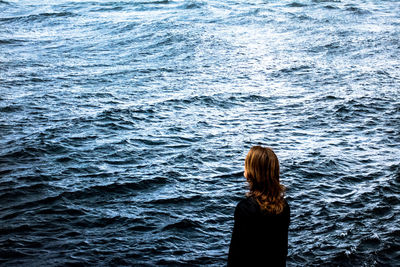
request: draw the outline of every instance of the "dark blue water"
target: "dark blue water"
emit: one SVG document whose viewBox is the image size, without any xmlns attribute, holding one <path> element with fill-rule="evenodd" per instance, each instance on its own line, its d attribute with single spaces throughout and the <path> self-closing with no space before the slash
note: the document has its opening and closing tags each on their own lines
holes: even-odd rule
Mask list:
<svg viewBox="0 0 400 267">
<path fill-rule="evenodd" d="M 232 227 L 234 206 L 247 190 L 243 173 L 244 158 L 250 146 L 258 144 L 272 147 L 280 158 L 283 184 L 287 186 L 287 197 L 292 209 L 289 237 L 288 266 L 332 265 L 337 266 L 397 266 L 400 262 L 400 2 L 367 0 L 261 1 L 223 0 L 177 1 L 49 1 L 1 0 L 0 8 L 0 265 L 61 266 L 70 264 L 101 265 L 204 265 L 223 266 L 226 262 Z"/>
</svg>

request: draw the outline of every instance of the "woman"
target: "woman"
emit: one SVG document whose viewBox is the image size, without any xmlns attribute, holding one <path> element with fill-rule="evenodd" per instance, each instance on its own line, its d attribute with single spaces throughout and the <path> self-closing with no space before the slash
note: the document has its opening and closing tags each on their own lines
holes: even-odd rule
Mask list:
<svg viewBox="0 0 400 267">
<path fill-rule="evenodd" d="M 236 207 L 234 217 L 234 226 L 229 251 L 228 262 L 228 266 L 285 266 L 288 247 L 288 228 L 290 220 L 290 208 L 284 197 L 285 187 L 279 183 L 279 162 L 277 157 L 271 149 L 259 146 L 253 146 L 247 154 L 245 161 L 245 170 L 244 174 L 249 185 L 249 191 L 246 195 L 246 198 L 240 201 Z"/>
</svg>

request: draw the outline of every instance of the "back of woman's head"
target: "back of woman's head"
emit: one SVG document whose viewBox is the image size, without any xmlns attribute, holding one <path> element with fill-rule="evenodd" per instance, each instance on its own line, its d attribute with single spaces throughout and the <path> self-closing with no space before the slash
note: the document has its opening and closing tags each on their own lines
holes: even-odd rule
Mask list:
<svg viewBox="0 0 400 267">
<path fill-rule="evenodd" d="M 259 146 L 253 146 L 247 154 L 245 161 L 245 176 L 249 184 L 250 188 L 249 196 L 255 197 L 261 208 L 263 210 L 276 214 L 282 212 L 284 205 L 284 201 L 283 197 L 285 189 L 283 185 L 280 184 L 279 177 L 280 171 L 278 158 L 272 149 Z"/>
</svg>

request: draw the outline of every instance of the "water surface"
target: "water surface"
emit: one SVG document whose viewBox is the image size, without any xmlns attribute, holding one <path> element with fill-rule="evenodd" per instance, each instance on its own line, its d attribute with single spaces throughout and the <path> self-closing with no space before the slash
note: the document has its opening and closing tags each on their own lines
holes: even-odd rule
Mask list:
<svg viewBox="0 0 400 267">
<path fill-rule="evenodd" d="M 332 265 L 337 266 L 394 266 L 400 264 L 400 166 L 400 44 L 400 1 L 321 1 L 224 1 L 209 0 L 199 1 L 49 1 L 1 0 L 0 6 L 0 265 L 63 265 L 83 263 L 89 265 L 225 265 L 233 224 L 233 210 L 247 190 L 243 173 L 244 158 L 250 146 L 258 144 L 273 147 L 281 161 L 282 183 L 287 186 L 287 198 L 292 210 L 289 238 L 288 266 Z"/>
</svg>

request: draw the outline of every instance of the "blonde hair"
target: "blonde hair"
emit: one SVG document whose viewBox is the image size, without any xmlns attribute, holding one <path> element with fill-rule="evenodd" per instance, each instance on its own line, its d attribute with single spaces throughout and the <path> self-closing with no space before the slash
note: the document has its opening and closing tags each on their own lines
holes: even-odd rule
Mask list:
<svg viewBox="0 0 400 267">
<path fill-rule="evenodd" d="M 245 175 L 250 187 L 250 191 L 246 194 L 255 198 L 260 206 L 261 210 L 276 214 L 281 213 L 285 204 L 284 197 L 285 187 L 280 184 L 279 177 L 280 171 L 278 158 L 271 148 L 257 146 L 253 146 L 248 153 L 245 160 Z"/>
</svg>

